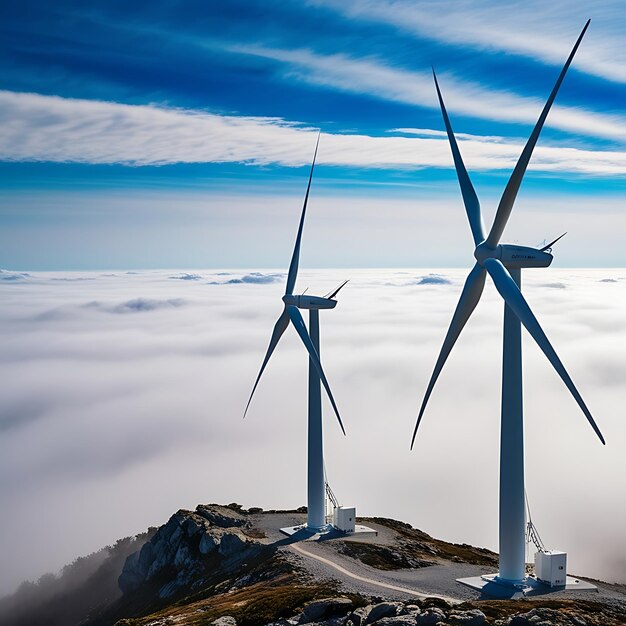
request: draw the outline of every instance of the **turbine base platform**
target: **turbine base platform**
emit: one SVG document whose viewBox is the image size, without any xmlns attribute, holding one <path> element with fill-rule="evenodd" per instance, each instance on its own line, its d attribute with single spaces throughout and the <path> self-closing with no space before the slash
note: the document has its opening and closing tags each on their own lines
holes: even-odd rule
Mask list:
<svg viewBox="0 0 626 626">
<path fill-rule="evenodd" d="M 597 587 L 589 582 L 567 575 L 565 586 L 553 587 L 530 576 L 519 582 L 500 579 L 497 574 L 491 574 L 473 577 L 456 579 L 459 583 L 481 592 L 481 594 L 498 598 L 509 598 L 513 599 L 537 595 L 544 595 L 557 592 L 580 591 L 597 591 Z"/>
<path fill-rule="evenodd" d="M 329 524 L 321 529 L 317 530 L 308 528 L 306 524 L 302 524 L 296 526 L 281 528 L 279 532 L 291 537 L 297 536 L 303 539 L 309 539 L 320 536 L 324 536 L 324 538 L 341 538 L 351 537 L 358 534 L 360 535 L 367 534 L 376 536 L 378 532 L 372 528 L 362 525 L 356 524 L 354 532 L 345 532 L 340 530 Z"/>
</svg>

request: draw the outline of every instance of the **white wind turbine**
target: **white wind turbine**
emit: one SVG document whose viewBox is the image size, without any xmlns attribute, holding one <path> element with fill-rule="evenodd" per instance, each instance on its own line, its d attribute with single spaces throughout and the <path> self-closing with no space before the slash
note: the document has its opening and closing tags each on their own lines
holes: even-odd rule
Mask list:
<svg viewBox="0 0 626 626">
<path fill-rule="evenodd" d="M 427 403 L 442 369 L 457 339 L 476 306 L 483 291 L 486 275 L 490 275 L 505 303 L 504 318 L 500 468 L 499 521 L 499 572 L 497 582 L 519 584 L 525 580 L 525 512 L 521 340 L 521 322 L 540 347 L 575 399 L 600 440 L 606 443 L 590 412 L 526 301 L 520 290 L 522 268 L 548 267 L 554 258 L 549 251 L 556 240 L 540 249 L 499 243 L 509 217 L 528 164 L 544 123 L 566 73 L 589 25 L 589 20 L 581 33 L 564 66 L 514 169 L 502 196 L 489 234 L 485 237 L 479 201 L 465 167 L 453 132 L 434 71 L 434 78 L 441 109 L 465 206 L 476 248 L 474 254 L 476 263 L 467 278 L 424 397 L 413 434 L 411 449 Z"/>
<path fill-rule="evenodd" d="M 346 281 L 330 293 L 323 297 L 293 293 L 297 276 L 303 227 L 319 141 L 319 134 L 317 141 L 294 248 L 289 268 L 285 293 L 283 297 L 284 309 L 275 325 L 267 351 L 244 413 L 244 418 L 262 374 L 281 337 L 291 322 L 309 353 L 308 404 L 308 454 L 307 477 L 307 530 L 314 532 L 326 530 L 325 498 L 326 494 L 326 485 L 324 469 L 321 394 L 320 380 L 324 386 L 344 435 L 345 430 L 319 358 L 319 309 L 333 309 L 337 303 L 335 297 Z M 308 332 L 299 309 L 309 309 L 309 328 Z"/>
</svg>

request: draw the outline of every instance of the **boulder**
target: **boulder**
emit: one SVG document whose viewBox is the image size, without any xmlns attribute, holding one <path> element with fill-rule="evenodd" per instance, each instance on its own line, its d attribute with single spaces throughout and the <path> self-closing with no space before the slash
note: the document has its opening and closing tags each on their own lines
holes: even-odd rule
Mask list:
<svg viewBox="0 0 626 626">
<path fill-rule="evenodd" d="M 376 622 L 382 619 L 382 618 L 393 617 L 406 613 L 406 610 L 403 603 L 399 602 L 382 602 L 371 607 L 362 623 L 365 625 Z"/>
<path fill-rule="evenodd" d="M 299 621 L 300 624 L 305 624 L 339 615 L 344 615 L 349 612 L 353 605 L 351 599 L 340 597 L 327 598 L 310 602 L 305 606 Z"/>
<path fill-rule="evenodd" d="M 245 516 L 230 508 L 217 505 L 199 505 L 196 509 L 196 514 L 207 520 L 211 525 L 223 528 L 240 527 L 246 525 L 247 521 Z"/>
<path fill-rule="evenodd" d="M 446 622 L 446 615 L 442 609 L 436 607 L 432 607 L 425 610 L 421 613 L 415 617 L 415 622 L 416 626 L 435 626 L 439 622 Z"/>
<path fill-rule="evenodd" d="M 482 626 L 486 621 L 486 617 L 484 613 L 477 609 L 472 609 L 465 611 L 453 611 L 448 615 L 448 620 L 451 625 L 457 626 Z"/>
<path fill-rule="evenodd" d="M 362 626 L 373 605 L 369 605 L 365 607 L 360 607 L 354 610 L 348 617 L 348 621 L 351 622 L 352 626 Z"/>
<path fill-rule="evenodd" d="M 231 616 L 227 615 L 228 616 L 223 616 L 218 618 L 211 623 L 212 626 L 238 626 L 235 618 Z"/>
<path fill-rule="evenodd" d="M 407 614 L 405 615 L 401 615 L 389 617 L 385 617 L 372 623 L 373 626 L 416 626 L 416 615 L 412 614 Z"/>
<path fill-rule="evenodd" d="M 185 532 L 188 537 L 192 537 L 211 528 L 211 523 L 201 516 L 194 513 L 189 513 L 181 523 L 180 528 Z"/>
</svg>

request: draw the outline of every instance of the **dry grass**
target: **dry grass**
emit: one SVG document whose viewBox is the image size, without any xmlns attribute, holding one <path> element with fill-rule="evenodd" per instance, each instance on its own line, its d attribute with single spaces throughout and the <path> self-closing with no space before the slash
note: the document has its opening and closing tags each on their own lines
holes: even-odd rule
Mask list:
<svg viewBox="0 0 626 626">
<path fill-rule="evenodd" d="M 478 608 L 486 615 L 489 621 L 506 618 L 513 615 L 527 612 L 537 608 L 546 608 L 556 612 L 550 623 L 554 626 L 571 626 L 574 622 L 569 618 L 574 617 L 584 620 L 588 626 L 623 626 L 626 622 L 626 616 L 624 612 L 599 602 L 579 600 L 555 600 L 527 599 L 525 600 L 486 600 L 467 602 L 456 607 L 459 610 L 466 610 L 472 608 Z"/>
<path fill-rule="evenodd" d="M 306 603 L 313 600 L 336 595 L 338 590 L 331 584 L 317 584 L 307 585 L 298 583 L 297 578 L 290 574 L 284 574 L 269 582 L 261 582 L 245 588 L 217 595 L 190 603 L 174 605 L 145 617 L 118 621 L 116 626 L 198 626 L 207 625 L 220 616 L 229 615 L 235 617 L 239 626 L 261 626 L 282 617 L 289 617 L 299 612 Z M 354 596 L 353 600 L 358 604 L 364 604 L 360 598 Z"/>
<path fill-rule="evenodd" d="M 387 527 L 397 533 L 402 541 L 402 550 L 408 558 L 431 560 L 439 559 L 485 566 L 498 566 L 498 556 L 493 552 L 484 548 L 478 548 L 465 544 L 455 544 L 436 539 L 424 532 L 413 528 L 408 524 L 396 520 L 374 517 L 376 518 L 366 518 L 365 521 L 371 521 Z"/>
</svg>

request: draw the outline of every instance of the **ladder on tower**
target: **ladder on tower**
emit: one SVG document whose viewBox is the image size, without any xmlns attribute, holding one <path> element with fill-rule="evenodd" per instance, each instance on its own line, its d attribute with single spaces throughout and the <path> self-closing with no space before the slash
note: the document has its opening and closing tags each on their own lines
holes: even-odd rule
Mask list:
<svg viewBox="0 0 626 626">
<path fill-rule="evenodd" d="M 325 488 L 325 492 L 326 498 L 325 502 L 326 506 L 326 523 L 333 523 L 333 516 L 334 510 L 340 506 L 337 498 L 330 486 L 328 482 L 326 472 L 324 467 Z"/>
<path fill-rule="evenodd" d="M 533 524 L 529 505 L 528 500 L 527 493 L 525 492 L 526 507 L 528 514 L 528 521 L 526 525 L 526 543 L 528 544 L 533 543 L 535 546 L 538 552 L 546 552 L 545 546 L 541 538 L 535 525 Z"/>
</svg>

